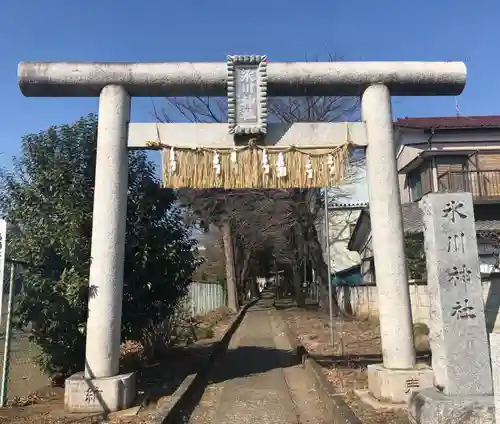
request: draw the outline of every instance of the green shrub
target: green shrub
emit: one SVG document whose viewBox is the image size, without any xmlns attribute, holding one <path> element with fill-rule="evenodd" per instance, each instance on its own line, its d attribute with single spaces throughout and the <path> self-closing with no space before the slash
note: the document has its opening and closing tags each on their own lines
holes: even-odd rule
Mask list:
<svg viewBox="0 0 500 424">
<path fill-rule="evenodd" d="M 207 326 L 196 327 L 195 332 L 196 336 L 198 340 L 214 338 L 214 332 L 212 328 Z"/>
<path fill-rule="evenodd" d="M 22 141 L 20 157 L 14 161 L 14 171 L 1 174 L 0 209 L 4 218 L 19 228 L 8 240 L 10 252 L 18 259 L 37 266 L 24 269 L 20 276 L 22 287 L 17 303 L 17 322 L 19 326 L 33 325 L 32 340 L 40 349 L 38 359 L 44 370 L 52 374 L 66 375 L 83 369 L 86 329 L 94 182 L 96 154 L 97 119 L 91 115 L 70 125 L 50 128 L 46 131 L 25 136 Z M 182 224 L 180 211 L 175 208 L 176 197 L 172 191 L 161 189 L 154 167 L 144 152 L 130 151 L 129 156 L 129 168 L 122 326 L 122 340 L 138 340 L 146 347 L 153 343 L 147 336 L 164 327 L 174 312 L 180 299 L 186 295 L 191 276 L 198 265 L 195 244 L 187 228 Z"/>
</svg>

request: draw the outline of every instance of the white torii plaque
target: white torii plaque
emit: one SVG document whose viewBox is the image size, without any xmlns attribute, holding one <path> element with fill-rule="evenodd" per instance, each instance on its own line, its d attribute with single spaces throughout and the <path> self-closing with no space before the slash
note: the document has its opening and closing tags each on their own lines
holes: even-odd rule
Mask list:
<svg viewBox="0 0 500 424">
<path fill-rule="evenodd" d="M 246 56 L 227 56 L 227 70 L 228 74 L 227 81 L 228 115 L 229 133 L 234 135 L 255 134 L 267 134 L 267 56 L 248 55 Z"/>
</svg>

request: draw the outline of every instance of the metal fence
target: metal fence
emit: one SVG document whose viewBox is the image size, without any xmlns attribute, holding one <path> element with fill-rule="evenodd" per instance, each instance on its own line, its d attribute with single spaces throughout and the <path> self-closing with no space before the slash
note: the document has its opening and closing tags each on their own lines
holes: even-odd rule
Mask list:
<svg viewBox="0 0 500 424">
<path fill-rule="evenodd" d="M 192 282 L 189 288 L 189 293 L 186 300 L 188 309 L 190 312 L 191 316 L 194 316 L 207 313 L 223 306 L 227 306 L 227 295 L 225 287 L 221 283 L 201 282 Z"/>
</svg>

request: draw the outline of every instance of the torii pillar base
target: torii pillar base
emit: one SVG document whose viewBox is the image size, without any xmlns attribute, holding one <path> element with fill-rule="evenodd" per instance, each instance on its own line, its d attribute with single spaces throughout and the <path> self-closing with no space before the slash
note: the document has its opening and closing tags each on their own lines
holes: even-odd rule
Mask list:
<svg viewBox="0 0 500 424">
<path fill-rule="evenodd" d="M 414 390 L 422 389 L 432 387 L 434 382 L 434 374 L 432 368 L 426 366 L 403 370 L 385 368 L 382 364 L 370 364 L 367 369 L 368 379 L 368 389 L 370 394 L 379 402 L 391 404 L 406 404 Z"/>
<path fill-rule="evenodd" d="M 136 397 L 136 380 L 135 373 L 123 374 L 110 377 L 90 379 L 85 377 L 84 373 L 80 372 L 73 375 L 66 379 L 65 386 L 64 407 L 68 412 L 81 413 L 97 413 L 101 412 L 108 413 L 131 408 Z"/>
</svg>

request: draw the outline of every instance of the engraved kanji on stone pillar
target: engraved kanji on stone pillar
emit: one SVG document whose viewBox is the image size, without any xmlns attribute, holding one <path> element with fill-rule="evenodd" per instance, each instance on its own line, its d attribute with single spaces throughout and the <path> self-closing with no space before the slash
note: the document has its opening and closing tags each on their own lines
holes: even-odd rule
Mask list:
<svg viewBox="0 0 500 424">
<path fill-rule="evenodd" d="M 472 197 L 471 193 L 454 193 L 438 194 L 432 193 L 425 196 L 420 203 L 423 214 L 428 287 L 431 303 L 430 338 L 435 384 L 439 388 L 447 395 L 486 395 L 492 393 L 492 379 L 484 310 Z"/>
</svg>

